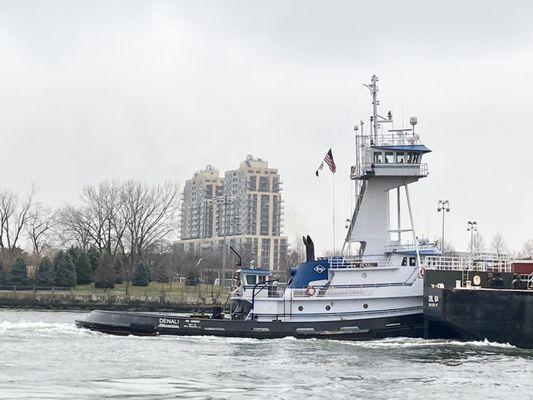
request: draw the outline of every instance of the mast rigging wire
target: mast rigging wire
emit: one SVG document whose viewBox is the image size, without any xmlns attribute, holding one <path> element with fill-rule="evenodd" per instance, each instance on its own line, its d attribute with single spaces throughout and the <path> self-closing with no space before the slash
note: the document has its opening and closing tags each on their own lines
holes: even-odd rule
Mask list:
<svg viewBox="0 0 533 400">
<path fill-rule="evenodd" d="M 333 139 L 329 148 L 333 147 L 339 137 L 341 132 L 351 115 L 355 106 L 361 95 L 364 85 L 361 85 L 359 90 L 345 117 L 337 131 L 335 136 Z M 286 218 L 293 212 L 296 206 L 299 202 L 309 187 L 311 182 L 314 177 L 314 172 L 306 182 L 297 198 L 286 214 Z"/>
</svg>

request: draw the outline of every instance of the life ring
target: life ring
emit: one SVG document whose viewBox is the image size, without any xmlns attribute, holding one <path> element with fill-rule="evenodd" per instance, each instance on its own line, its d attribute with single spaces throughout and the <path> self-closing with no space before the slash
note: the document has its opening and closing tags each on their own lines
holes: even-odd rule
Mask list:
<svg viewBox="0 0 533 400">
<path fill-rule="evenodd" d="M 310 286 L 306 288 L 305 292 L 307 296 L 314 296 L 316 292 L 316 289 L 312 286 Z"/>
<path fill-rule="evenodd" d="M 420 268 L 419 272 L 418 273 L 418 277 L 420 278 L 424 278 L 425 274 L 425 270 L 424 268 Z"/>
</svg>

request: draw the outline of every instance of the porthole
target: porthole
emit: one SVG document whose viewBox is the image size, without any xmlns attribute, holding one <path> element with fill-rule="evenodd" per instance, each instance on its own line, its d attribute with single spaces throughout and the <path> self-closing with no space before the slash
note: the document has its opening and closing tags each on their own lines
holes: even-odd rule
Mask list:
<svg viewBox="0 0 533 400">
<path fill-rule="evenodd" d="M 299 311 L 303 311 L 303 306 L 299 306 L 298 309 Z"/>
<path fill-rule="evenodd" d="M 330 305 L 328 305 L 325 307 L 328 312 L 331 308 Z"/>
<path fill-rule="evenodd" d="M 362 278 L 367 278 L 367 273 L 365 272 L 362 273 Z"/>
<path fill-rule="evenodd" d="M 368 304 L 366 303 L 364 303 L 363 306 L 364 309 L 367 309 L 368 308 Z"/>
</svg>

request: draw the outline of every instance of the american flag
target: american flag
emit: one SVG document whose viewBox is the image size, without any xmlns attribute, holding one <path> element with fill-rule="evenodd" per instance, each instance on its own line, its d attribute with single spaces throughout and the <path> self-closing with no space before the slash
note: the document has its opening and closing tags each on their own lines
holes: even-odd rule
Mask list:
<svg viewBox="0 0 533 400">
<path fill-rule="evenodd" d="M 323 168 L 324 161 L 327 164 L 332 173 L 336 173 L 336 166 L 333 157 L 331 149 L 327 152 L 327 153 L 324 159 L 315 173 L 318 178 L 319 174 L 319 170 L 320 172 Z"/>
<path fill-rule="evenodd" d="M 335 173 L 336 171 L 336 166 L 333 157 L 331 149 L 327 152 L 327 153 L 324 159 L 324 160 L 329 167 L 332 173 Z"/>
</svg>

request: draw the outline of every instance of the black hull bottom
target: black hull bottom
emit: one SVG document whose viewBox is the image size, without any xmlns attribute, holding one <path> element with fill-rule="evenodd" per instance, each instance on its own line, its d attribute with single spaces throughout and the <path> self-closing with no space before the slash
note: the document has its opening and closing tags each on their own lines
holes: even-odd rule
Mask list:
<svg viewBox="0 0 533 400">
<path fill-rule="evenodd" d="M 85 320 L 75 321 L 78 327 L 115 335 L 137 335 L 148 336 L 167 335 L 190 336 L 206 335 L 215 336 L 252 338 L 260 339 L 289 337 L 304 338 L 326 338 L 342 340 L 369 340 L 390 337 L 422 337 L 424 325 L 423 314 L 416 314 L 392 317 L 352 320 L 308 322 L 284 322 L 278 321 L 264 322 L 186 317 L 169 314 L 99 311 L 92 311 Z"/>
</svg>

